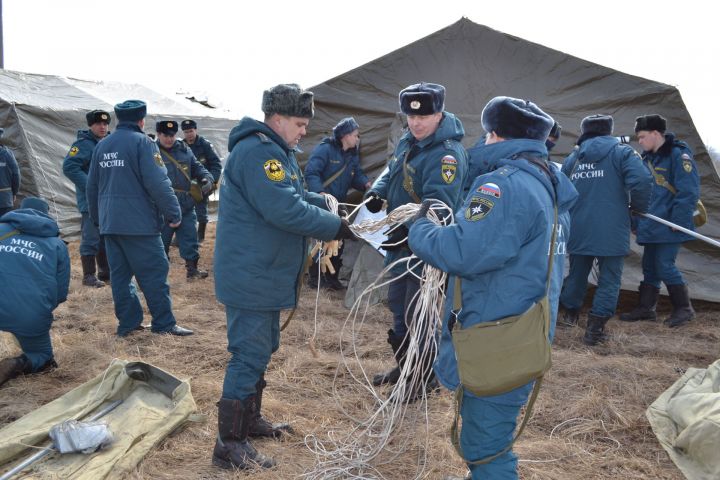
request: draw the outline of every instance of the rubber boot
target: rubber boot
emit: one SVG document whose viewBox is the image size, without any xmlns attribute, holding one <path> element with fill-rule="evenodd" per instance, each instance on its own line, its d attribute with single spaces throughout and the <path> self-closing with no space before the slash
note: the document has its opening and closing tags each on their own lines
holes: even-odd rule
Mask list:
<svg viewBox="0 0 720 480">
<path fill-rule="evenodd" d="M 338 277 L 340 271 L 336 270 L 335 274 L 330 274 L 329 272 L 325 273 L 323 278 L 322 287 L 334 291 L 338 291 L 342 290 L 346 288 L 340 281 Z"/>
<path fill-rule="evenodd" d="M 212 461 L 213 465 L 226 469 L 246 469 L 258 466 L 269 469 L 277 464 L 273 459 L 258 452 L 248 440 L 248 436 L 251 417 L 255 408 L 255 395 L 243 400 L 221 398 L 218 404 L 218 434 L 213 453 Z"/>
<path fill-rule="evenodd" d="M 29 359 L 23 353 L 17 357 L 6 358 L 0 361 L 0 386 L 4 384 L 7 380 L 13 379 L 22 374 L 26 374 L 31 373 L 32 365 Z"/>
<path fill-rule="evenodd" d="M 403 341 L 403 337 L 396 336 L 393 329 L 389 329 L 387 333 L 388 333 L 387 341 L 390 345 L 392 349 L 396 363 L 395 367 L 383 373 L 375 375 L 372 382 L 374 386 L 379 386 L 385 384 L 390 384 L 394 385 L 398 382 L 400 375 L 400 371 L 407 347 Z"/>
<path fill-rule="evenodd" d="M 98 279 L 108 284 L 110 280 L 110 270 L 105 249 L 103 247 L 98 253 L 95 258 L 96 260 L 98 271 Z"/>
<path fill-rule="evenodd" d="M 690 301 L 687 285 L 683 284 L 677 285 L 668 285 L 667 287 L 670 299 L 673 309 L 670 317 L 663 322 L 671 328 L 674 328 L 682 325 L 690 321 L 695 318 L 695 313 Z"/>
<path fill-rule="evenodd" d="M 202 244 L 205 238 L 205 235 L 207 223 L 199 223 L 198 226 L 197 232 L 198 242 Z"/>
<path fill-rule="evenodd" d="M 188 281 L 196 279 L 204 279 L 208 277 L 208 271 L 198 269 L 198 264 L 199 258 L 192 260 L 185 260 L 186 271 L 187 269 L 186 277 Z"/>
<path fill-rule="evenodd" d="M 272 423 L 262 416 L 261 411 L 263 391 L 267 385 L 263 375 L 256 384 L 256 397 L 255 408 L 251 417 L 248 436 L 252 438 L 259 437 L 280 438 L 283 432 L 287 432 L 292 433 L 292 429 L 288 423 Z"/>
<path fill-rule="evenodd" d="M 95 257 L 96 256 L 91 255 L 87 256 L 81 256 L 81 260 L 83 271 L 83 278 L 82 285 L 87 286 L 97 288 L 105 287 L 106 283 L 98 279 L 95 274 L 96 270 Z"/>
<path fill-rule="evenodd" d="M 608 316 L 603 317 L 588 313 L 587 324 L 586 330 L 583 339 L 583 343 L 590 346 L 594 346 L 607 340 L 609 337 L 604 331 L 605 324 L 612 317 Z"/>
<path fill-rule="evenodd" d="M 579 309 L 572 309 L 563 307 L 564 310 L 563 315 L 559 323 L 562 326 L 573 327 L 578 325 L 579 317 Z"/>
<path fill-rule="evenodd" d="M 638 290 L 639 292 L 639 303 L 637 307 L 630 312 L 621 314 L 618 318 L 622 321 L 629 322 L 633 322 L 641 320 L 649 320 L 653 321 L 657 319 L 656 308 L 659 296 L 659 289 L 650 284 L 641 283 Z"/>
</svg>

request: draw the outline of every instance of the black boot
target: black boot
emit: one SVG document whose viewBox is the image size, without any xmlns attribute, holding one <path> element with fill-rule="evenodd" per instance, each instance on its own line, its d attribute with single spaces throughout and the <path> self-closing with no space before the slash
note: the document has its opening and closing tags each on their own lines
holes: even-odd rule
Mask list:
<svg viewBox="0 0 720 480">
<path fill-rule="evenodd" d="M 337 269 L 335 274 L 325 273 L 322 284 L 323 288 L 327 288 L 329 290 L 338 291 L 342 290 L 346 288 L 340 281 L 338 277 L 338 272 Z"/>
<path fill-rule="evenodd" d="M 393 385 L 398 382 L 400 375 L 400 371 L 407 347 L 402 337 L 396 336 L 393 329 L 389 329 L 388 334 L 387 341 L 391 346 L 397 366 L 383 373 L 375 375 L 372 382 L 374 386 L 379 386 L 387 383 Z"/>
<path fill-rule="evenodd" d="M 640 320 L 649 320 L 653 321 L 657 319 L 656 308 L 659 296 L 659 289 L 649 284 L 641 283 L 639 287 L 639 302 L 637 307 L 630 312 L 621 314 L 618 318 L 622 321 L 629 322 L 634 322 Z"/>
<path fill-rule="evenodd" d="M 81 260 L 83 271 L 83 279 L 82 283 L 83 285 L 97 288 L 104 287 L 105 283 L 97 278 L 95 274 L 96 270 L 95 257 L 96 256 L 91 255 L 87 256 L 81 256 Z"/>
<path fill-rule="evenodd" d="M 588 312 L 587 325 L 583 341 L 586 345 L 593 346 L 606 341 L 609 337 L 604 331 L 605 324 L 611 317 L 609 316 L 601 317 Z"/>
<path fill-rule="evenodd" d="M 690 321 L 695 318 L 695 313 L 690 301 L 687 285 L 683 284 L 677 285 L 668 285 L 667 287 L 670 299 L 673 309 L 671 316 L 663 322 L 671 328 L 678 327 Z"/>
<path fill-rule="evenodd" d="M 31 373 L 32 365 L 29 359 L 23 354 L 17 357 L 6 358 L 0 361 L 0 386 L 4 384 L 7 381 L 15 378 L 21 374 L 26 374 Z"/>
<path fill-rule="evenodd" d="M 186 277 L 188 281 L 195 279 L 203 279 L 208 277 L 208 272 L 197 268 L 198 264 L 199 258 L 192 260 L 185 260 L 186 271 L 187 269 Z"/>
<path fill-rule="evenodd" d="M 110 270 L 105 249 L 103 247 L 98 253 L 95 258 L 97 263 L 98 273 L 97 277 L 101 281 L 108 283 L 110 280 Z"/>
<path fill-rule="evenodd" d="M 258 437 L 262 437 L 279 438 L 283 432 L 287 432 L 292 433 L 292 429 L 288 423 L 272 423 L 262 416 L 261 411 L 263 391 L 267 384 L 263 375 L 256 385 L 256 397 L 255 408 L 251 417 L 248 436 L 253 438 Z"/>
<path fill-rule="evenodd" d="M 579 309 L 572 309 L 563 307 L 564 312 L 560 322 L 558 322 L 559 325 L 564 326 L 573 327 L 578 325 L 579 317 Z"/>
<path fill-rule="evenodd" d="M 197 234 L 198 242 L 200 243 L 204 242 L 207 223 L 199 223 L 198 225 Z"/>
<path fill-rule="evenodd" d="M 251 396 L 244 401 L 231 399 L 221 398 L 218 404 L 218 434 L 213 453 L 212 464 L 225 469 L 248 469 L 257 465 L 267 469 L 277 465 L 273 459 L 258 452 L 248 441 L 248 436 L 251 417 L 255 408 L 255 396 Z"/>
</svg>

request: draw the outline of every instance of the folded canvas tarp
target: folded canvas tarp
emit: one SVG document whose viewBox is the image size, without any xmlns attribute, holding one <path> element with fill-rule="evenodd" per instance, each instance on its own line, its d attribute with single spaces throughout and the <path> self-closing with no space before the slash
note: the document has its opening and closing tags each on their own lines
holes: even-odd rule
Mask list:
<svg viewBox="0 0 720 480">
<path fill-rule="evenodd" d="M 717 449 L 720 444 L 720 359 L 706 369 L 690 368 L 646 410 L 646 415 L 656 436 L 672 460 L 689 480 L 717 480 L 720 476 L 720 456 Z"/>
<path fill-rule="evenodd" d="M 102 451 L 89 455 L 74 453 L 61 455 L 56 454 L 31 467 L 40 478 L 71 478 L 79 480 L 120 479 L 133 470 L 148 452 L 173 431 L 191 419 L 196 407 L 188 381 L 177 381 L 169 397 L 144 381 L 132 379 L 126 372 L 127 361 L 114 360 L 106 371 L 55 400 L 24 416 L 0 430 L 0 473 L 4 473 L 18 462 L 6 463 L 14 459 L 24 459 L 36 451 L 26 449 L 30 445 L 39 445 L 47 440 L 50 427 L 69 419 L 85 419 L 114 400 L 123 400 L 121 404 L 101 419 L 107 422 L 115 441 Z M 164 371 L 166 378 L 175 379 Z"/>
</svg>

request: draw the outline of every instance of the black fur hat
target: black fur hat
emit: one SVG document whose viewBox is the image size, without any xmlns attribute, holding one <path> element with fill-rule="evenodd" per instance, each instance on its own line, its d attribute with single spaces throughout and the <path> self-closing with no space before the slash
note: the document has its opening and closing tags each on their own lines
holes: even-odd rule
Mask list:
<svg viewBox="0 0 720 480">
<path fill-rule="evenodd" d="M 194 120 L 190 119 L 186 119 L 181 122 L 181 130 L 197 129 L 197 124 Z"/>
<path fill-rule="evenodd" d="M 654 114 L 636 117 L 635 132 L 636 133 L 642 130 L 645 131 L 657 131 L 664 135 L 667 125 L 666 119 L 660 115 Z"/>
<path fill-rule="evenodd" d="M 156 123 L 156 132 L 161 133 L 167 135 L 175 135 L 178 131 L 178 122 L 171 120 L 161 120 Z"/>
<path fill-rule="evenodd" d="M 614 125 L 613 117 L 609 115 L 595 114 L 584 118 L 581 123 L 581 135 L 588 134 L 597 134 L 603 136 L 611 135 L 613 131 Z"/>
<path fill-rule="evenodd" d="M 341 140 L 343 136 L 350 134 L 354 131 L 359 129 L 359 125 L 353 117 L 346 117 L 339 122 L 333 129 L 333 135 L 336 140 Z"/>
<path fill-rule="evenodd" d="M 304 118 L 312 118 L 314 115 L 313 92 L 302 90 L 298 84 L 280 84 L 263 92 L 262 105 L 262 111 L 267 115 L 277 114 L 281 115 Z"/>
<path fill-rule="evenodd" d="M 495 132 L 498 136 L 509 139 L 518 139 L 522 138 L 545 141 L 555 122 L 552 118 L 533 103 L 526 100 L 503 96 L 498 96 L 489 101 L 483 110 L 481 118 L 482 125 L 486 132 Z"/>
<path fill-rule="evenodd" d="M 552 137 L 556 139 L 560 139 L 562 132 L 562 127 L 556 120 L 549 134 L 548 133 L 548 137 Z"/>
<path fill-rule="evenodd" d="M 439 84 L 421 82 L 421 83 L 408 86 L 399 93 L 400 112 L 410 115 L 429 115 L 443 111 L 444 107 L 445 87 Z"/>
<path fill-rule="evenodd" d="M 110 124 L 112 119 L 109 113 L 103 110 L 92 110 L 86 114 L 87 125 L 91 126 L 96 123 L 103 122 Z"/>
</svg>

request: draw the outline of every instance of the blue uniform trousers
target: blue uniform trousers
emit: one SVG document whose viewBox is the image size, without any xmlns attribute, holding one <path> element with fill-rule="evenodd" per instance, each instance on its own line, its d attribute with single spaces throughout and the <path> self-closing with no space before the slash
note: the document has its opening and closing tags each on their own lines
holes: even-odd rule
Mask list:
<svg viewBox="0 0 720 480">
<path fill-rule="evenodd" d="M 406 311 L 408 318 L 412 318 L 415 303 L 413 300 L 420 287 L 420 283 L 419 279 L 412 275 L 408 274 L 393 281 L 388 287 L 388 298 L 389 308 L 393 315 L 393 328 L 395 336 L 400 338 L 404 337 L 407 331 L 406 318 Z"/>
<path fill-rule="evenodd" d="M 36 372 L 46 365 L 46 363 L 54 358 L 54 356 L 48 328 L 36 335 L 29 336 L 25 335 L 21 335 L 11 332 L 15 337 L 20 345 L 24 355 L 29 359 L 32 365 L 32 372 Z"/>
<path fill-rule="evenodd" d="M 166 224 L 162 228 L 161 233 L 162 241 L 165 251 L 168 251 L 173 235 L 177 235 L 177 240 L 180 256 L 186 260 L 194 260 L 199 258 L 199 245 L 197 236 L 196 217 L 194 210 L 191 209 L 182 215 L 182 221 L 179 227 L 173 228 Z"/>
<path fill-rule="evenodd" d="M 484 399 L 464 393 L 461 410 L 462 426 L 460 438 L 461 447 L 466 460 L 473 461 L 495 454 L 505 448 L 512 441 L 521 405 L 507 405 L 488 401 Z M 517 457 L 511 450 L 491 462 L 481 465 L 468 465 L 474 480 L 486 479 L 499 480 L 518 480 L 517 465 Z"/>
<path fill-rule="evenodd" d="M 256 384 L 264 373 L 270 360 L 272 353 L 278 350 L 280 343 L 280 311 L 261 311 L 241 309 L 226 306 L 228 350 L 231 354 L 231 358 L 227 366 L 223 386 L 222 398 L 242 400 L 256 394 Z"/>
<path fill-rule="evenodd" d="M 163 245 L 159 235 L 104 235 L 110 269 L 112 292 L 116 316 L 119 321 L 117 335 L 126 335 L 141 324 L 143 319 L 143 311 L 132 279 L 134 275 L 143 292 L 152 318 L 152 332 L 165 332 L 170 330 L 176 323 L 172 310 L 171 300 L 167 278 L 169 270 L 169 263 L 163 249 Z"/>
<path fill-rule="evenodd" d="M 104 250 L 104 244 L 102 241 L 98 228 L 91 219 L 88 212 L 82 212 L 81 229 L 81 241 L 79 250 L 80 256 L 95 256 L 102 250 Z"/>
<path fill-rule="evenodd" d="M 642 260 L 642 266 L 644 278 L 642 283 L 649 284 L 659 289 L 662 281 L 666 285 L 681 285 L 685 283 L 682 275 L 675 265 L 676 258 L 682 243 L 654 243 L 652 244 L 645 244 Z"/>
<path fill-rule="evenodd" d="M 582 306 L 587 288 L 587 279 L 596 257 L 598 261 L 599 271 L 598 286 L 594 296 L 590 313 L 603 317 L 610 317 L 615 314 L 621 283 L 624 260 L 624 256 L 608 256 L 570 255 L 570 269 L 569 274 L 564 280 L 560 299 L 560 303 L 567 309 L 578 309 Z"/>
<path fill-rule="evenodd" d="M 209 219 L 208 218 L 208 201 L 209 203 L 208 197 L 205 197 L 202 202 L 196 203 L 194 208 L 197 218 L 198 223 L 208 223 Z"/>
</svg>

